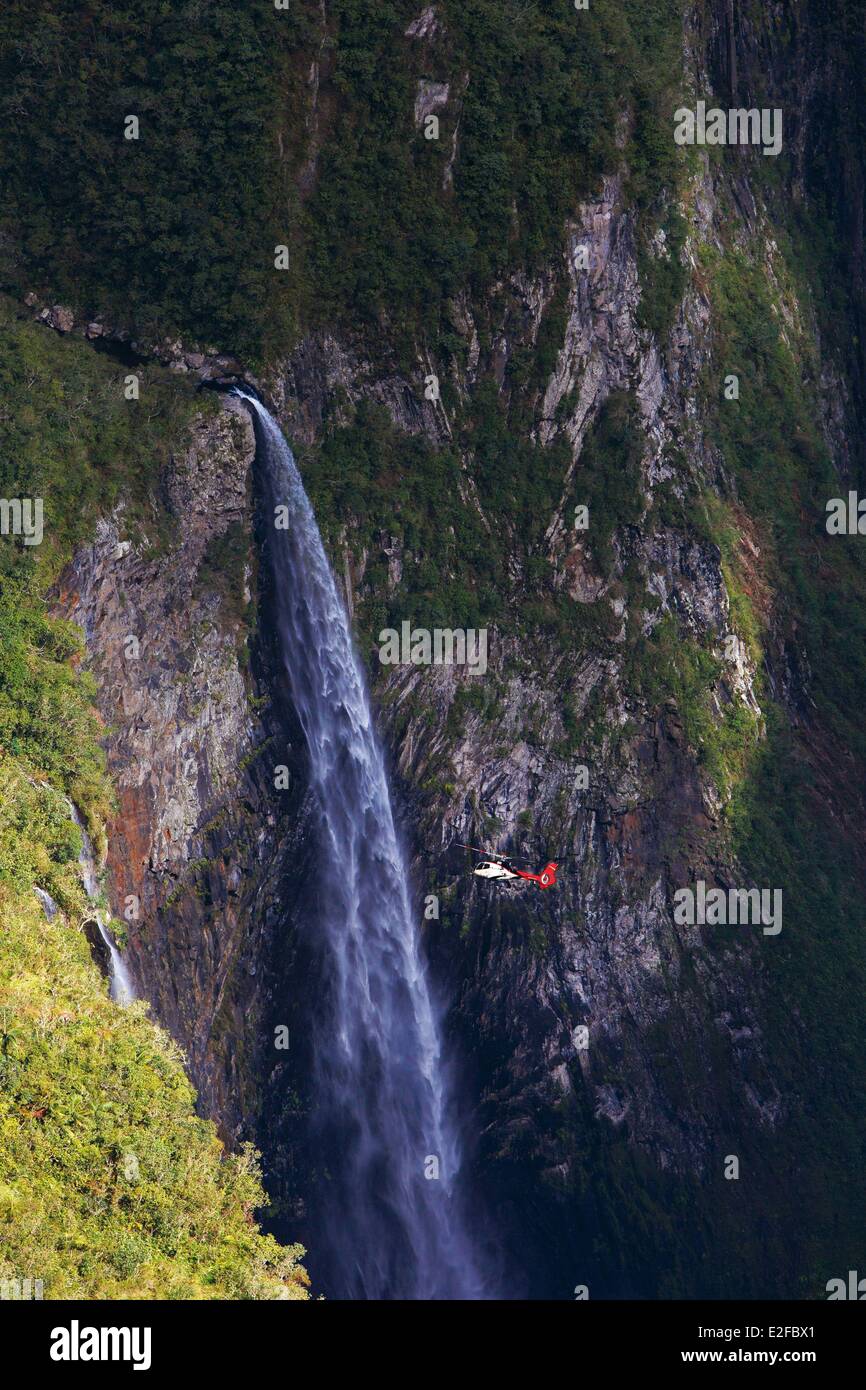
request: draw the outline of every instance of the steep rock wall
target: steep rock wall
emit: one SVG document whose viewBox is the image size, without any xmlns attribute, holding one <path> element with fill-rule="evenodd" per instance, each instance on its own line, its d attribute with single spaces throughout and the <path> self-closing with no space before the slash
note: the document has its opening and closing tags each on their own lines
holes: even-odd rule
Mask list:
<svg viewBox="0 0 866 1390">
<path fill-rule="evenodd" d="M 286 718 L 277 717 L 260 672 L 261 643 L 250 664 L 251 629 L 255 624 L 256 548 L 253 544 L 253 433 L 248 413 L 236 399 L 223 397 L 218 411 L 200 418 L 185 454 L 173 459 L 162 480 L 162 517 L 170 521 L 170 540 L 126 539 L 123 510 L 100 523 L 92 546 L 78 553 L 62 582 L 56 605 L 84 630 L 89 662 L 98 682 L 109 764 L 117 792 L 117 813 L 108 829 L 108 881 L 113 912 L 128 925 L 130 963 L 145 998 L 184 1048 L 203 1108 L 231 1135 L 257 1103 L 248 1086 L 260 1044 L 262 940 L 284 908 L 277 900 L 281 854 L 296 831 L 299 788 Z M 276 793 L 272 767 L 292 764 L 291 785 Z M 232 538 L 228 559 L 218 548 Z"/>
</svg>

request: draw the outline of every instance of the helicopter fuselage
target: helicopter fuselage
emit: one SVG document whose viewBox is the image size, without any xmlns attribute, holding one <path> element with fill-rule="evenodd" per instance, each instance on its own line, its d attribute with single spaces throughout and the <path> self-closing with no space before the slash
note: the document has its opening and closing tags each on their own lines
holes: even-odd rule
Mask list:
<svg viewBox="0 0 866 1390">
<path fill-rule="evenodd" d="M 503 862 L 495 861 L 483 861 L 474 870 L 474 875 L 491 880 L 513 880 L 520 876 L 518 872 Z"/>
<path fill-rule="evenodd" d="M 544 889 L 555 885 L 557 864 L 553 862 L 548 863 L 538 874 L 515 868 L 508 860 L 485 860 L 475 868 L 474 875 L 489 880 L 508 880 L 523 879 L 533 882 L 540 888 Z"/>
</svg>

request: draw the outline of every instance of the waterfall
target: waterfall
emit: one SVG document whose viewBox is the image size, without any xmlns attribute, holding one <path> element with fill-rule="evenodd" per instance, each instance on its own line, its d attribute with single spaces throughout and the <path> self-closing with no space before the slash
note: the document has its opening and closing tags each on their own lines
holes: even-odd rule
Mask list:
<svg viewBox="0 0 866 1390">
<path fill-rule="evenodd" d="M 103 919 L 102 911 L 95 908 L 93 915 L 100 935 L 108 951 L 110 996 L 116 1002 L 123 1005 L 132 1001 L 136 996 L 128 969 Z M 72 817 L 81 832 L 82 844 L 79 860 L 85 892 L 92 902 L 97 902 L 99 895 L 99 886 L 91 840 L 78 810 L 73 803 L 69 802 Z"/>
<path fill-rule="evenodd" d="M 320 1132 L 331 1135 L 327 1161 L 332 1183 L 315 1239 L 332 1279 L 329 1296 L 374 1299 L 485 1298 L 485 1283 L 467 1227 L 459 1179 L 461 1157 L 449 1071 L 443 1057 L 439 1014 L 431 991 L 409 893 L 407 861 L 396 832 L 384 760 L 348 622 L 291 449 L 274 419 L 256 398 L 238 390 L 253 410 L 268 518 L 268 545 L 273 573 L 279 645 L 294 705 L 306 740 L 318 814 L 317 930 L 325 964 L 326 996 L 311 1009 L 314 1052 L 314 1107 Z M 279 507 L 287 508 L 287 529 L 274 524 Z"/>
</svg>

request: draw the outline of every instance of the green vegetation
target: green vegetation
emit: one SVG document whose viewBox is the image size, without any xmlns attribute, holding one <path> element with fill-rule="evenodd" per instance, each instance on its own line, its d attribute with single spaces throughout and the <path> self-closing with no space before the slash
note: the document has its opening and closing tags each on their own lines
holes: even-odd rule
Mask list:
<svg viewBox="0 0 866 1390">
<path fill-rule="evenodd" d="M 196 394 L 192 382 L 155 367 L 137 367 L 141 399 L 129 402 L 124 396 L 124 379 L 129 369 L 73 339 L 62 338 L 21 318 L 20 311 L 9 299 L 0 296 L 0 396 L 15 407 L 0 413 L 0 495 L 7 497 L 43 497 L 45 540 L 39 547 L 0 547 L 0 574 L 25 573 L 46 584 L 80 543 L 90 538 L 96 517 L 108 515 L 122 495 L 128 504 L 126 521 L 134 534 L 144 531 L 152 542 L 165 541 L 167 520 L 153 502 L 153 488 L 175 445 L 184 439 L 193 418 L 218 409 L 217 401 L 206 393 Z"/>
<path fill-rule="evenodd" d="M 180 331 L 195 340 L 255 357 L 267 342 L 284 342 L 291 332 L 290 275 L 274 271 L 274 245 L 289 242 L 292 218 L 278 155 L 279 90 L 290 35 L 286 17 L 267 4 L 239 6 L 228 0 L 166 5 L 160 0 L 146 0 L 122 10 L 107 1 L 60 0 L 35 18 L 28 0 L 8 0 L 0 17 L 0 122 L 17 137 L 4 140 L 0 154 L 0 274 L 6 288 L 46 290 L 53 296 L 129 324 L 138 336 Z M 125 121 L 129 114 L 139 117 L 139 139 L 125 139 Z"/>
<path fill-rule="evenodd" d="M 738 697 L 731 698 L 720 716 L 712 705 L 712 693 L 724 675 L 724 663 L 718 655 L 693 639 L 685 638 L 675 617 L 668 615 L 656 625 L 648 638 L 637 642 L 629 653 L 628 664 L 630 689 L 643 698 L 650 709 L 659 707 L 666 698 L 673 697 L 682 720 L 687 741 L 696 754 L 698 762 L 723 795 L 727 796 L 745 776 L 761 733 L 760 720 Z"/>
<path fill-rule="evenodd" d="M 841 490 L 819 431 L 819 413 L 805 378 L 811 362 L 792 332 L 785 341 L 764 272 L 730 248 L 722 260 L 709 259 L 718 342 L 707 390 L 713 427 L 758 542 L 761 568 L 733 538 L 737 514 L 716 504 L 708 519 L 722 549 L 735 622 L 754 654 L 766 645 L 776 666 L 782 645 L 797 670 L 804 652 L 811 707 L 808 730 L 798 734 L 762 679 L 758 691 L 768 726 L 735 779 L 726 818 L 731 847 L 754 882 L 784 887 L 784 930 L 765 955 L 769 987 L 767 1027 L 777 1085 L 790 1102 L 782 1142 L 794 1158 L 802 1202 L 813 1213 L 814 1270 L 833 1271 L 842 1251 L 852 1258 L 866 1236 L 862 1166 L 866 1023 L 856 1003 L 866 985 L 866 915 L 858 824 L 848 816 L 862 788 L 866 744 L 860 715 L 866 683 L 866 579 L 856 538 L 827 536 L 825 504 Z M 720 384 L 729 371 L 740 376 L 740 400 L 722 400 Z M 772 593 L 772 630 L 760 614 L 761 588 Z"/>
<path fill-rule="evenodd" d="M 421 335 L 445 367 L 464 359 L 467 345 L 455 326 L 454 295 L 465 288 L 474 296 L 485 350 L 489 323 L 508 305 L 508 292 L 489 283 L 507 269 L 558 261 L 564 225 L 580 198 L 596 192 L 601 173 L 627 162 L 628 194 L 637 210 L 648 322 L 660 329 L 680 286 L 683 220 L 669 202 L 678 167 L 671 141 L 663 136 L 679 67 L 680 19 L 676 3 L 599 4 L 578 16 L 564 2 L 524 5 L 478 0 L 440 7 L 441 25 L 433 44 L 394 41 L 415 14 L 415 6 L 339 0 L 328 11 L 337 42 L 319 97 L 328 91 L 333 105 L 313 196 L 305 208 L 306 267 L 312 318 L 377 328 L 388 318 L 388 340 L 409 360 Z M 497 517 L 495 535 L 482 534 L 460 481 L 453 449 L 437 464 L 414 448 L 390 448 L 400 467 L 425 487 L 427 475 L 447 481 L 439 540 L 426 525 L 422 534 L 438 577 L 453 574 L 455 538 L 473 593 L 462 583 L 457 610 L 473 608 L 486 622 L 496 616 L 504 571 L 501 538 L 528 545 L 530 589 L 546 579 L 546 560 L 531 554 L 557 500 L 569 453 L 563 439 L 546 452 L 528 443 L 539 393 L 553 367 L 565 326 L 565 285 L 562 279 L 544 316 L 535 349 L 515 347 L 507 362 L 505 402 L 491 376 L 482 377 L 467 408 L 458 409 L 460 455 L 473 458 L 473 475 L 484 511 Z M 322 467 L 306 460 L 318 513 L 357 523 L 359 544 L 367 544 L 377 517 L 388 515 L 394 496 L 383 486 L 359 493 L 372 480 L 357 429 L 368 430 L 369 418 L 326 444 Z M 450 79 L 451 99 L 441 115 L 441 140 L 428 142 L 413 126 L 411 114 L 416 78 L 433 73 Z M 533 618 L 560 630 L 571 618 L 548 593 Z M 668 237 L 669 256 L 643 256 L 658 220 Z M 452 185 L 443 188 L 443 174 L 455 135 L 459 144 Z M 409 593 L 433 601 L 422 576 L 408 573 Z M 605 481 L 624 499 L 629 470 L 619 486 L 614 467 Z M 605 515 L 610 487 L 598 488 L 597 512 Z M 628 136 L 624 156 L 614 139 L 621 126 Z M 457 407 L 448 379 L 442 387 L 450 409 Z M 381 564 L 369 570 L 371 588 L 382 575 Z M 382 447 L 382 429 L 369 429 L 371 441 Z M 397 526 L 407 506 L 399 496 Z M 611 437 L 610 454 L 624 440 Z"/>
<path fill-rule="evenodd" d="M 638 310 L 638 320 L 641 326 L 652 331 L 662 340 L 669 329 L 675 312 L 681 302 L 687 279 L 687 271 L 681 258 L 687 232 L 687 222 L 677 207 L 671 205 L 666 208 L 661 230 L 665 239 L 662 248 L 650 252 L 646 224 L 641 224 L 642 232 L 638 247 L 638 269 L 642 292 Z"/>
<path fill-rule="evenodd" d="M 101 842 L 103 821 L 109 805 L 109 790 L 103 774 L 91 679 L 77 674 L 70 662 L 81 654 L 81 634 L 72 626 L 47 617 L 43 592 L 89 530 L 100 510 L 109 511 L 124 490 L 135 516 L 143 513 L 147 488 L 166 453 L 168 438 L 192 413 L 182 393 L 155 384 L 149 416 L 141 403 L 125 402 L 118 369 L 79 344 L 63 342 L 49 332 L 17 321 L 8 302 L 0 302 L 0 393 L 17 408 L 0 416 L 0 496 L 43 500 L 43 544 L 29 547 L 10 535 L 0 541 L 0 747 L 49 778 L 80 805 L 98 846 Z"/>
<path fill-rule="evenodd" d="M 251 1212 L 264 1201 L 253 1153 L 226 1156 L 211 1124 L 195 1116 L 193 1092 L 175 1045 L 147 1018 L 144 1004 L 123 1010 L 109 1000 L 80 926 L 88 913 L 75 862 L 81 838 L 58 791 L 33 779 L 21 761 L 3 754 L 0 764 L 0 1279 L 42 1278 L 47 1298 L 305 1298 L 306 1281 L 299 1247 L 284 1248 L 257 1230 Z M 48 923 L 30 885 L 44 886 L 63 907 L 60 914 Z"/>
<path fill-rule="evenodd" d="M 819 415 L 810 390 L 803 391 L 802 370 L 782 336 L 764 273 L 732 249 L 717 262 L 709 256 L 718 336 L 712 378 L 705 383 L 716 436 L 734 476 L 741 503 L 758 526 L 762 552 L 761 572 L 775 592 L 776 621 L 786 637 L 796 622 L 797 642 L 804 650 L 811 670 L 810 691 L 829 730 L 860 758 L 866 757 L 866 736 L 859 718 L 861 692 L 866 688 L 866 587 L 856 538 L 826 535 L 826 501 L 840 493 L 840 485 L 817 425 Z M 721 398 L 722 377 L 730 372 L 740 373 L 740 400 L 731 403 Z"/>
<path fill-rule="evenodd" d="M 577 1101 L 562 1114 L 578 1175 L 591 1171 L 594 1219 L 588 1228 L 601 1287 L 667 1296 L 757 1296 L 775 1279 L 778 1296 L 821 1297 L 827 1277 L 856 1259 L 866 1235 L 862 1161 L 866 1024 L 856 1003 L 866 986 L 866 900 L 858 818 L 866 748 L 859 714 L 866 685 L 863 632 L 866 584 L 857 538 L 827 537 L 825 503 L 844 489 L 830 463 L 813 394 L 814 353 L 785 322 L 766 271 L 731 245 L 721 257 L 706 251 L 703 265 L 712 294 L 715 349 L 705 385 L 704 414 L 735 486 L 728 497 L 693 487 L 681 497 L 669 486 L 654 502 L 660 522 L 719 546 L 732 626 L 744 642 L 755 666 L 760 722 L 736 696 L 719 714 L 715 699 L 725 668 L 715 651 L 686 636 L 673 616 L 666 617 L 646 639 L 631 633 L 625 653 L 624 687 L 654 709 L 673 696 L 689 743 L 724 798 L 724 846 L 707 846 L 740 863 L 746 882 L 784 889 L 784 931 L 762 950 L 764 1046 L 785 1109 L 774 1133 L 738 1133 L 732 1145 L 752 1179 L 735 1204 L 721 1179 L 670 1183 L 626 1143 L 588 1123 Z M 658 1037 L 657 1070 L 675 1107 L 691 1105 L 697 1087 L 712 1087 L 709 1060 L 675 1044 L 676 1023 L 667 1019 Z M 800 731 L 774 697 L 765 662 L 778 682 L 781 662 L 806 681 L 811 703 Z M 767 1190 L 774 1191 L 773 1224 L 757 1251 L 753 1232 L 764 1216 Z M 732 371 L 740 376 L 740 400 L 723 400 L 722 381 Z M 709 1267 L 706 1250 L 733 1252 Z M 573 1196 L 588 1194 L 580 1175 Z M 605 437 L 601 419 L 592 438 Z"/>
<path fill-rule="evenodd" d="M 418 13 L 415 1 L 335 0 L 328 13 L 337 41 L 331 82 L 335 106 L 331 136 L 322 153 L 318 186 L 305 214 L 309 267 L 319 313 L 330 322 L 345 316 L 375 324 L 382 308 L 393 318 L 392 331 L 401 334 L 407 325 L 429 337 L 447 331 L 442 306 L 462 286 L 476 292 L 521 265 L 531 269 L 560 249 L 564 223 L 581 199 L 595 191 L 601 174 L 620 165 L 616 136 L 623 113 L 633 112 L 625 158 L 631 170 L 631 195 L 642 211 L 653 212 L 674 174 L 674 153 L 662 133 L 680 58 L 680 17 L 676 0 L 625 0 L 625 4 L 597 3 L 578 15 L 565 0 L 449 0 L 439 7 L 440 30 L 432 46 L 394 39 Z M 439 112 L 440 139 L 427 141 L 411 120 L 417 78 L 450 80 L 450 103 Z M 444 177 L 456 133 L 459 148 L 450 185 Z"/>
<path fill-rule="evenodd" d="M 443 0 L 433 43 L 403 36 L 418 12 L 417 0 L 333 0 L 323 12 L 317 0 L 295 0 L 286 12 L 265 4 L 239 7 L 227 0 L 171 5 L 145 0 L 121 14 L 106 0 L 61 0 L 35 24 L 27 0 L 9 0 L 0 19 L 0 119 L 19 134 L 0 151 L 0 282 L 19 295 L 30 288 L 126 323 L 144 337 L 174 332 L 256 361 L 286 352 L 302 327 L 318 321 L 376 328 L 385 313 L 398 348 L 415 358 L 415 343 L 449 337 L 446 302 L 462 288 L 476 295 L 507 271 L 558 257 L 566 218 L 625 157 L 644 244 L 659 221 L 676 237 L 668 206 L 676 155 L 666 133 L 680 64 L 679 0 L 597 0 L 580 14 L 565 0 Z M 412 120 L 417 81 L 424 77 L 450 82 L 438 140 L 427 140 Z M 646 259 L 647 285 L 658 317 L 654 279 L 665 285 L 674 272 L 666 260 Z M 311 149 L 308 87 L 312 63 L 318 63 L 316 131 Z M 289 271 L 274 269 L 275 246 L 289 247 Z M 127 116 L 138 116 L 139 139 L 124 138 Z M 445 179 L 456 135 L 459 156 Z"/>
<path fill-rule="evenodd" d="M 813 70 L 832 74 L 832 80 L 812 83 L 803 102 L 800 64 L 782 61 L 775 71 L 758 72 L 754 92 L 757 105 L 782 105 L 785 110 L 800 107 L 798 119 L 809 134 L 800 153 L 787 141 L 780 158 L 756 160 L 753 176 L 760 180 L 788 270 L 795 276 L 799 300 L 814 314 L 824 346 L 831 345 L 861 412 L 866 361 L 866 292 L 860 219 L 861 160 L 866 138 L 866 37 L 859 0 L 812 0 L 804 11 L 807 22 L 801 31 L 809 45 L 808 62 Z M 863 485 L 866 456 L 863 440 L 855 437 L 851 441 L 856 481 Z M 767 7 L 754 5 L 751 21 L 756 28 L 768 25 Z M 791 197 L 794 180 L 803 188 Z"/>
<path fill-rule="evenodd" d="M 373 639 L 382 626 L 408 619 L 429 626 L 472 626 L 491 619 L 499 607 L 503 574 L 503 541 L 492 535 L 469 497 L 470 484 L 454 448 L 436 448 L 421 436 L 408 436 L 395 429 L 385 409 L 363 401 L 350 425 L 333 428 L 318 450 L 300 451 L 305 481 L 325 535 L 333 544 L 338 534 L 337 518 L 353 524 L 352 542 L 357 553 L 366 548 L 372 552 L 364 578 L 364 630 Z M 386 537 L 396 538 L 404 548 L 402 585 L 389 604 L 387 557 L 382 547 Z"/>
<path fill-rule="evenodd" d="M 247 615 L 246 582 L 246 564 L 250 546 L 249 534 L 241 522 L 234 522 L 220 535 L 213 536 L 207 546 L 196 576 L 196 593 L 216 593 L 222 601 L 224 615 L 230 621 L 242 623 Z"/>
<path fill-rule="evenodd" d="M 82 644 L 76 629 L 47 615 L 43 596 L 76 542 L 86 539 L 97 515 L 123 498 L 152 531 L 150 495 L 161 461 L 186 440 L 194 409 L 205 408 L 180 384 L 150 373 L 141 402 L 125 402 L 116 366 L 83 345 L 18 322 L 5 309 L 0 319 L 0 384 L 16 411 L 0 418 L 0 496 L 45 496 L 44 544 L 28 548 L 15 536 L 0 537 L 0 1279 L 42 1278 L 48 1298 L 306 1298 L 300 1248 L 280 1246 L 257 1230 L 251 1212 L 264 1203 L 254 1154 L 225 1155 L 212 1124 L 199 1119 L 177 1049 L 147 1017 L 144 1004 L 123 1010 L 110 1001 L 81 927 L 90 914 L 78 872 L 81 833 L 70 818 L 67 796 L 79 805 L 99 849 L 112 796 L 99 743 L 102 729 L 92 705 L 93 681 L 78 670 Z M 49 892 L 60 911 L 47 922 L 33 886 Z"/>
<path fill-rule="evenodd" d="M 640 465 L 644 444 L 635 398 L 627 392 L 614 392 L 605 400 L 592 430 L 585 439 L 572 484 L 574 504 L 588 504 L 590 525 L 587 537 L 602 572 L 609 573 L 613 565 L 614 555 L 611 542 L 614 531 L 621 526 L 634 525 L 640 520 L 643 506 Z"/>
<path fill-rule="evenodd" d="M 163 539 L 166 526 L 153 507 L 151 491 L 175 441 L 182 438 L 197 411 L 214 407 L 164 372 L 142 370 L 142 399 L 134 403 L 123 398 L 123 370 L 88 348 L 16 319 L 11 304 L 0 300 L 0 394 L 17 408 L 0 414 L 0 497 L 43 499 L 44 540 L 30 547 L 12 535 L 0 541 L 0 747 L 51 779 L 79 804 L 97 846 L 101 845 L 110 789 L 103 777 L 91 678 L 77 674 L 72 663 L 80 658 L 81 640 L 77 628 L 47 617 L 43 595 L 79 543 L 88 538 L 98 515 L 108 513 L 123 496 L 130 530 L 144 526 L 155 540 Z"/>
<path fill-rule="evenodd" d="M 305 482 L 328 544 L 335 548 L 346 525 L 354 554 L 367 554 L 358 619 L 366 641 L 372 643 L 382 627 L 407 619 L 431 627 L 498 625 L 508 634 L 546 633 L 577 647 L 610 640 L 618 627 L 608 602 L 584 606 L 553 590 L 545 531 L 560 500 L 571 451 L 563 436 L 547 447 L 530 441 L 525 400 L 506 401 L 492 380 L 483 380 L 474 392 L 459 439 L 441 448 L 395 429 L 384 407 L 361 401 L 351 424 L 332 426 L 319 447 L 298 450 Z M 609 397 L 581 454 L 564 511 L 569 519 L 577 502 L 590 504 L 590 542 L 603 572 L 613 564 L 612 536 L 618 528 L 639 522 L 643 505 L 640 478 L 641 439 L 634 396 L 620 391 Z M 402 573 L 389 594 L 388 553 L 396 541 L 402 560 Z M 520 558 L 523 581 L 515 581 L 515 560 Z"/>
</svg>

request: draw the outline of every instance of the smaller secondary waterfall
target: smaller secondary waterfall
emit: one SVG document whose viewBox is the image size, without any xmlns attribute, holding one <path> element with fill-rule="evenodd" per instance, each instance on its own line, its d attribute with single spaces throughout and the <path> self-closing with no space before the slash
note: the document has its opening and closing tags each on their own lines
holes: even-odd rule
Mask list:
<svg viewBox="0 0 866 1390">
<path fill-rule="evenodd" d="M 102 919 L 103 915 L 100 909 L 95 909 L 93 915 L 101 937 L 108 951 L 110 966 L 109 981 L 111 999 L 121 1004 L 126 1004 L 135 999 L 135 992 L 129 972 L 113 939 Z M 91 901 L 95 903 L 100 895 L 92 844 L 79 812 L 73 803 L 69 802 L 72 817 L 81 832 L 82 846 L 79 859 L 85 891 Z"/>
<path fill-rule="evenodd" d="M 439 1018 L 431 993 L 407 887 L 408 867 L 396 832 L 384 762 L 350 628 L 291 449 L 274 419 L 254 397 L 238 390 L 254 412 L 269 520 L 268 541 L 273 571 L 280 648 L 295 708 L 308 745 L 311 779 L 319 807 L 318 928 L 325 961 L 327 997 L 311 1009 L 314 1032 L 314 1123 L 331 1139 L 324 1158 L 331 1178 L 326 1207 L 315 1227 L 316 1250 L 329 1273 L 325 1293 L 342 1298 L 474 1299 L 487 1296 L 476 1253 L 468 1234 L 459 1182 L 461 1156 L 448 1071 L 442 1053 Z M 279 507 L 287 508 L 288 527 L 274 525 Z"/>
</svg>

